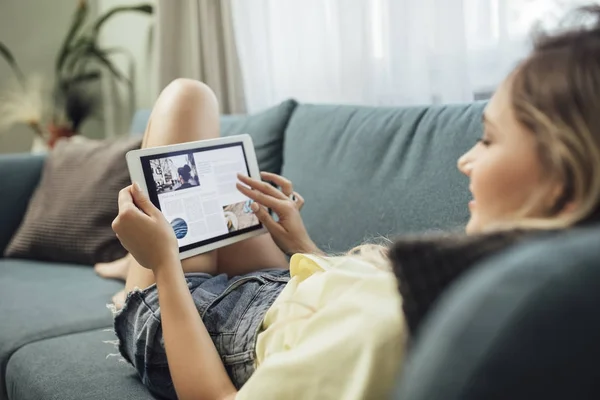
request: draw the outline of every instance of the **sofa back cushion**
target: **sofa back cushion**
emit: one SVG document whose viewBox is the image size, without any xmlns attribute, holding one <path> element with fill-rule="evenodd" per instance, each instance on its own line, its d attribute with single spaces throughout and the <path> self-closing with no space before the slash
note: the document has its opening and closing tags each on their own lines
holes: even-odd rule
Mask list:
<svg viewBox="0 0 600 400">
<path fill-rule="evenodd" d="M 221 136 L 229 136 L 247 133 L 252 137 L 260 170 L 279 174 L 281 172 L 284 134 L 284 132 L 294 111 L 297 106 L 297 102 L 293 100 L 287 100 L 276 106 L 255 114 L 249 115 L 225 115 L 221 117 Z"/>
<path fill-rule="evenodd" d="M 357 244 L 384 236 L 389 237 L 404 233 L 415 233 L 431 230 L 461 230 L 468 219 L 468 203 L 470 196 L 467 178 L 456 169 L 457 159 L 474 144 L 481 135 L 481 118 L 485 103 L 462 105 L 401 108 L 383 108 L 351 106 L 299 105 L 292 116 L 285 133 L 282 174 L 292 180 L 296 190 L 306 199 L 302 214 L 312 239 L 325 251 L 344 251 Z"/>
<path fill-rule="evenodd" d="M 443 294 L 424 320 L 419 332 L 414 336 L 409 361 L 402 370 L 402 378 L 398 380 L 397 392 L 393 399 L 431 400 L 460 400 L 497 399 L 523 400 L 600 399 L 598 376 L 600 321 L 594 317 L 600 307 L 600 248 L 598 244 L 600 224 L 576 229 L 530 243 L 524 244 L 489 259 L 461 277 Z"/>
</svg>

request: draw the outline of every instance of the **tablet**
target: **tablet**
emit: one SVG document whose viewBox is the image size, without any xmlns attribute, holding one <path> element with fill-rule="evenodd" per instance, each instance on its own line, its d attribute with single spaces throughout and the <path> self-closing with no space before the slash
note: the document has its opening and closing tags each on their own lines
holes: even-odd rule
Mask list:
<svg viewBox="0 0 600 400">
<path fill-rule="evenodd" d="M 238 173 L 255 178 L 260 179 L 260 173 L 251 137 L 245 134 L 235 136 L 129 151 L 126 156 L 128 167 L 132 182 L 136 182 L 149 197 L 152 202 L 163 214 L 173 227 L 179 246 L 180 260 L 225 246 L 267 232 L 250 208 L 251 200 L 239 192 L 236 187 Z"/>
</svg>

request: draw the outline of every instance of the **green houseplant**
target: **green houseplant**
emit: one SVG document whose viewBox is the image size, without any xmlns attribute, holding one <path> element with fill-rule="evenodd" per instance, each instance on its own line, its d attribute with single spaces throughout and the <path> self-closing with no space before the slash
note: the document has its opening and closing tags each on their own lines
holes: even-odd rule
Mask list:
<svg viewBox="0 0 600 400">
<path fill-rule="evenodd" d="M 14 73 L 17 83 L 15 88 L 7 91 L 0 101 L 0 123 L 7 125 L 19 123 L 25 124 L 51 148 L 59 137 L 68 137 L 78 133 L 82 123 L 95 114 L 100 104 L 101 95 L 98 84 L 105 70 L 112 79 L 128 84 L 129 97 L 133 99 L 135 64 L 125 49 L 117 48 L 104 48 L 99 45 L 99 37 L 102 27 L 112 18 L 120 13 L 133 12 L 149 15 L 153 13 L 153 8 L 150 4 L 116 7 L 89 22 L 89 8 L 86 1 L 80 0 L 61 46 L 56 56 L 51 92 L 47 95 L 43 89 L 42 80 L 35 76 L 27 77 L 19 66 L 13 54 L 5 44 L 0 41 L 0 56 L 7 62 Z M 127 73 L 120 71 L 111 60 L 111 55 L 121 53 L 129 56 L 129 67 Z"/>
</svg>

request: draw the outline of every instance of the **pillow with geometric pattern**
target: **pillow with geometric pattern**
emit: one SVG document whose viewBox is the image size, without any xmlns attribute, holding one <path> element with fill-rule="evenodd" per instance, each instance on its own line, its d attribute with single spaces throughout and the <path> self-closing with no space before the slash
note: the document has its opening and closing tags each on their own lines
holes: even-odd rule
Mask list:
<svg viewBox="0 0 600 400">
<path fill-rule="evenodd" d="M 131 183 L 125 158 L 126 152 L 141 147 L 141 137 L 112 140 L 92 140 L 81 137 L 59 140 L 47 156 L 40 181 L 30 201 L 23 220 L 4 253 L 4 257 L 33 259 L 35 260 L 92 265 L 99 262 L 108 262 L 124 256 L 126 252 L 112 230 L 111 223 L 118 213 L 117 199 L 119 191 Z"/>
</svg>

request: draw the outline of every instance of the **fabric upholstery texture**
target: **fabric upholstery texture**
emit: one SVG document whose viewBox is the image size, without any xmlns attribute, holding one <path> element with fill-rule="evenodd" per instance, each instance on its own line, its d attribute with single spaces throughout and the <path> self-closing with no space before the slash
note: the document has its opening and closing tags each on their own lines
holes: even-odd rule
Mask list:
<svg viewBox="0 0 600 400">
<path fill-rule="evenodd" d="M 112 261 L 124 256 L 126 252 L 112 231 L 111 223 L 118 213 L 117 198 L 118 192 L 131 182 L 125 160 L 125 153 L 140 146 L 141 141 L 137 138 L 114 141 L 97 141 L 78 138 L 59 141 L 46 160 L 41 179 L 30 201 L 23 221 L 5 251 L 5 257 L 85 264 L 91 265 L 100 262 Z"/>
<path fill-rule="evenodd" d="M 521 246 L 495 257 L 464 276 L 446 292 L 424 322 L 422 333 L 417 339 L 394 398 L 405 400 L 459 400 L 499 399 L 524 400 L 595 399 L 600 398 L 600 373 L 598 369 L 600 322 L 596 317 L 600 303 L 600 249 L 598 242 L 600 227 L 596 226 L 534 243 Z"/>
<path fill-rule="evenodd" d="M 137 111 L 134 115 L 130 128 L 130 134 L 136 136 L 143 135 L 146 129 L 149 119 L 151 113 L 151 109 L 142 109 Z"/>
<path fill-rule="evenodd" d="M 0 400 L 6 399 L 5 395 L 4 380 L 7 362 L 13 353 L 25 344 L 48 338 L 66 334 L 108 327 L 112 324 L 112 316 L 106 305 L 110 300 L 112 295 L 124 286 L 121 282 L 98 278 L 90 266 L 7 259 L 0 259 Z M 77 369 L 76 365 L 70 364 L 72 371 Z"/>
<path fill-rule="evenodd" d="M 121 399 L 154 399 L 143 385 L 132 367 L 117 356 L 108 356 L 116 352 L 112 344 L 103 342 L 114 340 L 114 333 L 102 330 L 92 330 L 92 331 L 57 337 L 29 344 L 21 348 L 11 357 L 6 375 L 7 392 L 10 399 L 29 400 L 98 400 Z"/>
<path fill-rule="evenodd" d="M 297 106 L 297 102 L 293 100 L 287 100 L 279 105 L 268 109 L 262 112 L 248 116 L 240 116 L 236 115 L 224 116 L 221 119 L 221 136 L 229 136 L 247 133 L 252 136 L 254 146 L 259 165 L 260 170 L 279 174 L 281 171 L 283 146 L 284 138 L 283 133 L 286 128 L 293 113 Z"/>
<path fill-rule="evenodd" d="M 0 159 L 0 187 L 2 191 L 0 197 L 0 254 L 2 254 L 21 222 L 26 210 L 31 197 L 39 181 L 45 157 L 41 156 L 35 156 L 28 154 L 17 154 L 13 155 L 3 155 Z"/>
<path fill-rule="evenodd" d="M 456 168 L 457 158 L 472 146 L 481 135 L 481 119 L 484 103 L 464 105 L 404 108 L 377 108 L 348 106 L 298 105 L 286 130 L 283 156 L 284 162 L 282 173 L 294 183 L 295 189 L 307 200 L 302 213 L 307 228 L 314 241 L 325 251 L 345 251 L 364 241 L 382 236 L 393 237 L 398 234 L 440 229 L 461 230 L 468 218 L 468 180 Z"/>
</svg>

